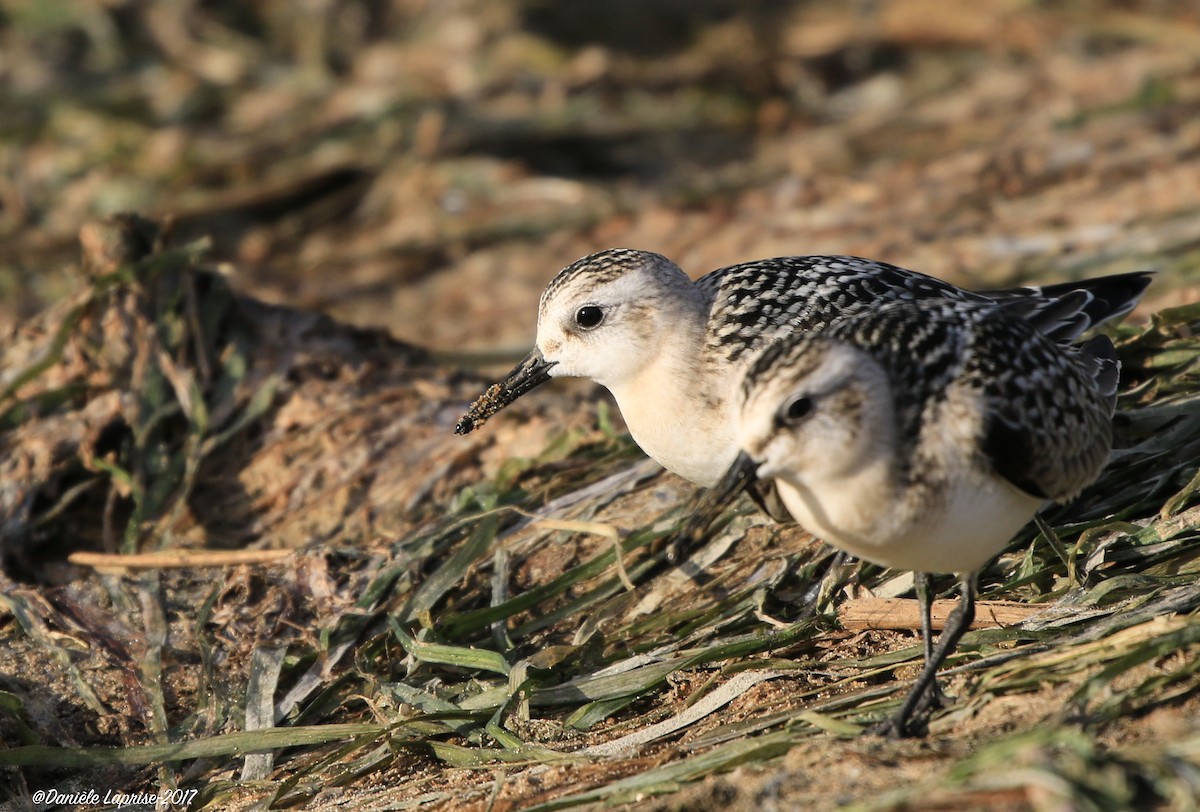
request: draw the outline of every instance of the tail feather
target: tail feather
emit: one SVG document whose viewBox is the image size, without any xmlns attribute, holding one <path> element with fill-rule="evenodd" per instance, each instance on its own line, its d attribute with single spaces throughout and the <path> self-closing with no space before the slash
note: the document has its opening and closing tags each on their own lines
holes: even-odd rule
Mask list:
<svg viewBox="0 0 1200 812">
<path fill-rule="evenodd" d="M 1104 276 L 1079 282 L 1058 283 L 1040 287 L 1040 296 L 1055 297 L 1071 290 L 1084 290 L 1091 294 L 1092 299 L 1085 310 L 1094 326 L 1107 321 L 1119 318 L 1132 310 L 1137 304 L 1154 277 L 1154 271 L 1140 271 Z"/>
<path fill-rule="evenodd" d="M 990 291 L 984 295 L 1003 304 L 1011 304 L 1020 315 L 1034 323 L 1043 333 L 1060 342 L 1072 341 L 1086 331 L 1106 322 L 1120 318 L 1134 308 L 1153 278 L 1153 271 L 1138 271 L 1073 282 Z"/>
</svg>

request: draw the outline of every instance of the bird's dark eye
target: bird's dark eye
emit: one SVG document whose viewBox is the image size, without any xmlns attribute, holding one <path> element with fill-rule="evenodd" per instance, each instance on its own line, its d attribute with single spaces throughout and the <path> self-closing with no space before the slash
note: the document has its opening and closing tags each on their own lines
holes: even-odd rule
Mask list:
<svg viewBox="0 0 1200 812">
<path fill-rule="evenodd" d="M 579 309 L 575 315 L 575 320 L 578 326 L 587 329 L 593 328 L 597 326 L 603 321 L 604 313 L 600 307 L 595 305 L 585 305 Z"/>
<path fill-rule="evenodd" d="M 787 403 L 781 415 L 784 420 L 789 423 L 795 423 L 800 421 L 810 415 L 813 410 L 814 406 L 812 399 L 806 396 L 799 396 Z"/>
</svg>

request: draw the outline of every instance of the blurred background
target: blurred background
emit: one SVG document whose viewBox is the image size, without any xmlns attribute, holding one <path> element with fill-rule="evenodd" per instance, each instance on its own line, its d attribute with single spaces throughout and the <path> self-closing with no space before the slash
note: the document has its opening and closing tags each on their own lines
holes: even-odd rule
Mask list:
<svg viewBox="0 0 1200 812">
<path fill-rule="evenodd" d="M 187 0 L 1 0 L 0 5 L 0 326 L 28 316 L 71 289 L 79 226 L 90 217 L 125 210 L 174 219 L 177 240 L 212 237 L 211 259 L 226 263 L 239 289 L 266 300 L 315 309 L 448 353 L 521 349 L 532 341 L 537 295 L 560 266 L 601 247 L 625 246 L 665 252 L 694 277 L 721 265 L 778 254 L 854 253 L 888 261 L 980 288 L 1152 267 L 1166 272 L 1152 290 L 1150 307 L 1195 300 L 1200 271 L 1200 5 L 1162 0 L 1035 2 L 1031 0 L 844 2 L 829 0 L 262 0 L 253 3 Z"/>
</svg>

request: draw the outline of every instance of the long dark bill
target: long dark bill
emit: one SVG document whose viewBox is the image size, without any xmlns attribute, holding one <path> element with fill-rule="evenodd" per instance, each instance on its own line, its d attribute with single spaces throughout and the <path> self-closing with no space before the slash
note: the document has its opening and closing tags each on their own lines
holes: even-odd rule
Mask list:
<svg viewBox="0 0 1200 812">
<path fill-rule="evenodd" d="M 758 465 L 747 453 L 741 452 L 727 470 L 720 481 L 706 492 L 696 505 L 692 515 L 675 540 L 670 543 L 667 549 L 667 558 L 671 563 L 676 564 L 686 559 L 692 551 L 704 542 L 712 525 L 724 510 L 732 504 L 738 496 L 755 482 Z"/>
<path fill-rule="evenodd" d="M 486 420 L 521 396 L 550 379 L 549 369 L 554 366 L 554 362 L 547 362 L 538 349 L 534 348 L 499 382 L 494 384 L 478 397 L 456 425 L 455 434 L 464 435 L 484 425 Z"/>
</svg>

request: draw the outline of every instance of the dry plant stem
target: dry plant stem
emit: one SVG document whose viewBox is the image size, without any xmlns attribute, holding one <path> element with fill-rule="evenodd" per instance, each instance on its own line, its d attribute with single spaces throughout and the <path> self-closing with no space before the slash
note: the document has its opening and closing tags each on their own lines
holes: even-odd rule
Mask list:
<svg viewBox="0 0 1200 812">
<path fill-rule="evenodd" d="M 609 539 L 613 545 L 616 567 L 618 576 L 627 591 L 634 592 L 636 588 L 629 576 L 624 564 L 620 542 L 620 532 L 616 526 L 605 523 L 542 518 L 519 511 L 532 519 L 535 526 L 552 530 L 593 534 Z"/>
<path fill-rule="evenodd" d="M 113 570 L 145 569 L 149 570 L 230 566 L 249 564 L 272 563 L 293 555 L 291 550 L 232 550 L 228 551 L 175 551 L 156 553 L 128 554 L 114 554 L 83 552 L 72 553 L 67 559 L 70 563 L 106 571 Z"/>
<path fill-rule="evenodd" d="M 838 621 L 843 628 L 850 631 L 869 630 L 917 630 L 921 628 L 920 608 L 918 602 L 911 599 L 870 597 L 849 599 L 838 608 Z M 1030 605 L 1009 601 L 978 601 L 976 620 L 971 623 L 971 629 L 1002 628 L 1020 623 L 1044 610 L 1044 605 Z M 942 631 L 958 600 L 936 600 L 931 603 L 930 620 L 932 631 Z"/>
</svg>

